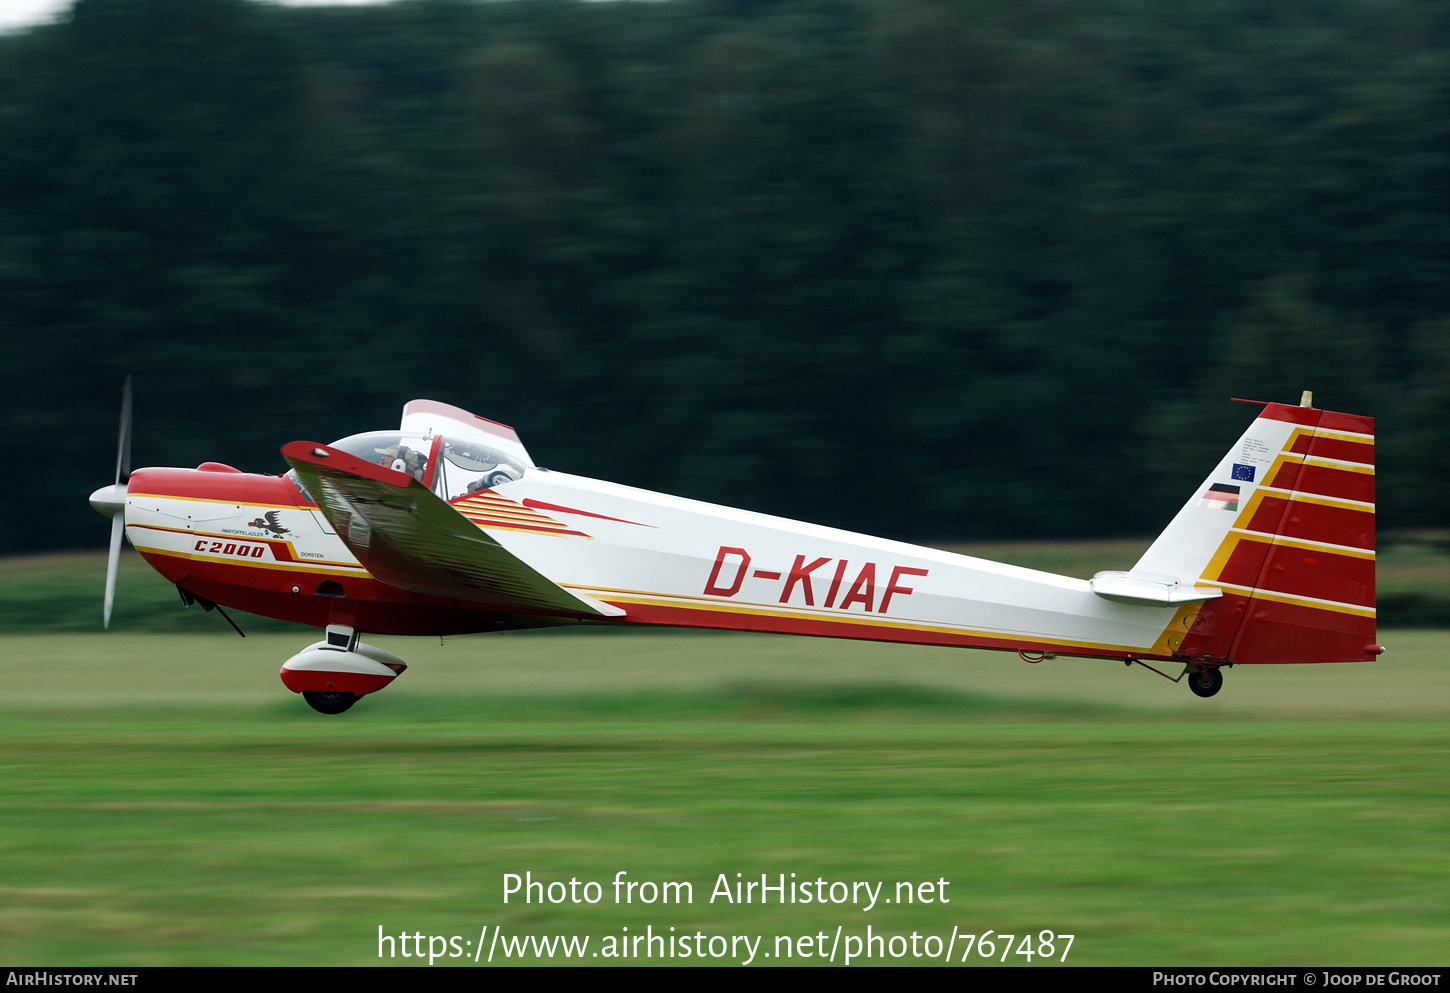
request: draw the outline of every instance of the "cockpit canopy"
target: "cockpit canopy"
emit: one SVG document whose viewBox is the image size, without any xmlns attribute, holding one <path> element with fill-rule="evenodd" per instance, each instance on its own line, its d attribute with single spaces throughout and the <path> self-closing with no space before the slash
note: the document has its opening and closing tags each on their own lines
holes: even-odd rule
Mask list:
<svg viewBox="0 0 1450 993">
<path fill-rule="evenodd" d="M 493 488 L 521 478 L 526 467 L 502 452 L 476 441 L 456 439 L 439 435 L 394 431 L 381 431 L 353 435 L 334 442 L 331 446 L 372 463 L 409 474 L 445 500 L 451 500 L 485 488 Z"/>
</svg>

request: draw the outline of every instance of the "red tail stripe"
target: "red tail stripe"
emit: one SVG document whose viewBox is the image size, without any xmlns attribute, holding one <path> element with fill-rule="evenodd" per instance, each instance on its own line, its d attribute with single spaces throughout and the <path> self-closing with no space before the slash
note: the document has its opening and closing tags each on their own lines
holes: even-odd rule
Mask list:
<svg viewBox="0 0 1450 993">
<path fill-rule="evenodd" d="M 1375 659 L 1365 648 L 1375 639 L 1375 618 L 1258 598 L 1253 598 L 1230 655 L 1236 663 L 1305 663 L 1367 661 Z"/>
<path fill-rule="evenodd" d="M 1246 530 L 1254 531 L 1270 535 L 1277 533 L 1285 511 L 1290 501 L 1285 498 L 1270 496 L 1264 496 L 1256 507 L 1252 517 L 1245 526 Z"/>
<path fill-rule="evenodd" d="M 1271 403 L 1266 405 L 1260 414 L 1260 418 L 1312 426 L 1319 423 L 1322 411 L 1312 408 Z"/>
<path fill-rule="evenodd" d="M 1267 483 L 1270 487 L 1369 503 L 1374 503 L 1374 475 L 1327 467 L 1285 462 Z"/>
<path fill-rule="evenodd" d="M 1293 501 L 1279 529 L 1283 536 L 1373 550 L 1375 546 L 1375 515 L 1371 512 L 1330 506 L 1302 501 Z"/>
<path fill-rule="evenodd" d="M 1224 636 L 1234 629 L 1231 646 L 1221 657 L 1240 663 L 1296 663 L 1370 660 L 1376 619 L 1343 610 L 1274 600 L 1273 594 L 1311 598 L 1369 608 L 1375 603 L 1374 559 L 1320 550 L 1269 544 L 1267 540 L 1239 539 L 1219 572 L 1221 581 L 1260 591 L 1246 600 L 1230 593 L 1206 605 L 1180 649 L 1190 657 L 1222 653 Z M 1247 526 L 1263 533 L 1368 549 L 1374 545 L 1374 513 L 1264 495 Z M 1304 457 L 1373 466 L 1373 418 L 1270 404 L 1260 416 L 1318 429 L 1297 437 L 1289 450 Z M 1372 504 L 1375 498 L 1373 473 L 1285 461 L 1263 483 L 1275 488 Z M 1330 431 L 1372 436 L 1364 441 L 1323 437 Z"/>
<path fill-rule="evenodd" d="M 1218 576 L 1209 578 L 1214 580 L 1242 587 L 1252 588 L 1256 586 L 1266 556 L 1270 546 L 1268 542 L 1249 539 L 1240 539 L 1234 547 Z"/>
<path fill-rule="evenodd" d="M 1293 462 L 1283 462 L 1270 479 L 1266 480 L 1266 485 L 1275 488 L 1286 490 L 1293 490 L 1298 479 L 1299 472 L 1302 467 L 1301 463 Z"/>
<path fill-rule="evenodd" d="M 1315 436 L 1309 444 L 1307 451 L 1308 456 L 1369 465 L 1374 465 L 1374 446 L 1372 442 L 1362 442 Z M 1301 441 L 1309 436 L 1302 436 Z"/>
<path fill-rule="evenodd" d="M 1374 560 L 1276 544 L 1269 552 L 1266 564 L 1259 577 L 1259 589 L 1370 608 L 1375 606 Z"/>
<path fill-rule="evenodd" d="M 1374 475 L 1366 473 L 1306 464 L 1302 468 L 1294 489 L 1299 492 L 1348 499 L 1372 504 L 1375 498 Z"/>
<path fill-rule="evenodd" d="M 1270 534 L 1279 533 L 1287 537 L 1373 550 L 1375 543 L 1375 517 L 1371 512 L 1300 501 L 1291 502 L 1283 498 L 1265 495 L 1246 526 L 1247 530 Z"/>
<path fill-rule="evenodd" d="M 1180 653 L 1189 658 L 1229 658 L 1234 638 L 1250 602 L 1249 596 L 1225 589 L 1222 596 L 1204 603 L 1196 616 L 1186 619 L 1189 628 L 1179 648 Z"/>
<path fill-rule="evenodd" d="M 1244 538 L 1238 541 L 1215 580 L 1226 584 L 1367 607 L 1374 607 L 1374 560 L 1317 550 L 1309 550 L 1286 545 L 1272 546 L 1266 541 Z"/>
<path fill-rule="evenodd" d="M 1318 425 L 1321 430 L 1349 432 L 1370 435 L 1374 435 L 1374 418 L 1369 416 L 1349 414 L 1331 411 L 1324 411 Z"/>
</svg>

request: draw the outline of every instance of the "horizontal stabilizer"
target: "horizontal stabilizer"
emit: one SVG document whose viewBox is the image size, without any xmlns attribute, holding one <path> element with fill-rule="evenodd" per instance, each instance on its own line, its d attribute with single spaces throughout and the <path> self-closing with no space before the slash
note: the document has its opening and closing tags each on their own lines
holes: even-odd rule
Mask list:
<svg viewBox="0 0 1450 993">
<path fill-rule="evenodd" d="M 558 586 L 501 546 L 496 540 L 408 474 L 371 464 L 337 448 L 298 440 L 283 447 L 282 454 L 298 473 L 338 535 L 373 577 L 398 588 L 500 608 L 528 610 L 582 618 L 624 615 L 622 610 L 599 601 L 582 598 Z"/>
<path fill-rule="evenodd" d="M 1172 606 L 1205 601 L 1222 596 L 1221 589 L 1195 586 L 1169 581 L 1157 582 L 1138 577 L 1124 572 L 1101 572 L 1094 575 L 1089 584 L 1095 594 L 1108 600 L 1137 605 Z"/>
</svg>

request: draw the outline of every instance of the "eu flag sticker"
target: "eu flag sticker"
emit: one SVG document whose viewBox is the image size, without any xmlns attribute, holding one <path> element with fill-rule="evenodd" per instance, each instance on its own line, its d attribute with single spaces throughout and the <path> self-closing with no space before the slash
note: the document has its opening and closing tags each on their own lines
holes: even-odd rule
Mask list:
<svg viewBox="0 0 1450 993">
<path fill-rule="evenodd" d="M 1237 464 L 1233 464 L 1231 478 L 1248 482 L 1253 482 L 1255 474 L 1255 466 L 1251 465 Z"/>
</svg>

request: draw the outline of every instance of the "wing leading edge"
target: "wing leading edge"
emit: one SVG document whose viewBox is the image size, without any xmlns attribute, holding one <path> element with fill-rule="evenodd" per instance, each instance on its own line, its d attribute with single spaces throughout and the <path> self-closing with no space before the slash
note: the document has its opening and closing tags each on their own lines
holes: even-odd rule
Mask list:
<svg viewBox="0 0 1450 993">
<path fill-rule="evenodd" d="M 624 610 L 565 590 L 499 545 L 492 537 L 406 473 L 370 464 L 344 451 L 304 440 L 286 444 L 281 452 L 299 475 L 338 535 L 367 570 L 380 581 L 402 589 L 477 603 L 481 606 L 524 610 L 580 618 L 621 617 Z"/>
</svg>

